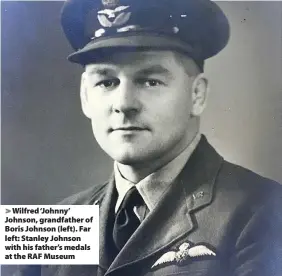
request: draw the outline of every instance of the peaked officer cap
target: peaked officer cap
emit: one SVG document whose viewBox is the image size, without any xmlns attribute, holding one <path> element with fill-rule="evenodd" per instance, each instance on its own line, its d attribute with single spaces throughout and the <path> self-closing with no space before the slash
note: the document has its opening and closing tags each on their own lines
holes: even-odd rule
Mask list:
<svg viewBox="0 0 282 276">
<path fill-rule="evenodd" d="M 73 62 L 83 64 L 94 62 L 101 52 L 108 49 L 125 48 L 129 50 L 144 50 L 148 49 L 173 50 L 186 54 L 194 60 L 201 68 L 205 59 L 215 55 L 225 47 L 229 38 L 229 24 L 227 19 L 223 12 L 215 3 L 208 0 L 67 0 L 63 6 L 61 16 L 61 21 L 64 32 L 75 52 L 70 55 L 68 59 Z"/>
</svg>

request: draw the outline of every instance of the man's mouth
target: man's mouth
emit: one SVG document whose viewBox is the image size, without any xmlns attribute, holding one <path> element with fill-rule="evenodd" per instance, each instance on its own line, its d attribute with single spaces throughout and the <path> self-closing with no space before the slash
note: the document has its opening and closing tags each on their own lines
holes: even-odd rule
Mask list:
<svg viewBox="0 0 282 276">
<path fill-rule="evenodd" d="M 148 130 L 147 128 L 135 126 L 129 126 L 127 127 L 122 127 L 110 128 L 110 132 L 119 131 L 141 131 Z"/>
</svg>

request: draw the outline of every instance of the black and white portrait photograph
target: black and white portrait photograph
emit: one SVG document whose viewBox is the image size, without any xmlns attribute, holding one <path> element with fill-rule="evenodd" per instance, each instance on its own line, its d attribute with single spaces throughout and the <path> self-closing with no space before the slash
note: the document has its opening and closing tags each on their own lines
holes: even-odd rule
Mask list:
<svg viewBox="0 0 282 276">
<path fill-rule="evenodd" d="M 76 0 L 54 1 L 7 1 L 1 1 L 1 117 L 2 121 L 1 150 L 1 205 L 99 205 L 99 264 L 95 265 L 37 265 L 1 265 L 2 276 L 243 276 L 282 276 L 282 1 L 148 0 Z"/>
</svg>

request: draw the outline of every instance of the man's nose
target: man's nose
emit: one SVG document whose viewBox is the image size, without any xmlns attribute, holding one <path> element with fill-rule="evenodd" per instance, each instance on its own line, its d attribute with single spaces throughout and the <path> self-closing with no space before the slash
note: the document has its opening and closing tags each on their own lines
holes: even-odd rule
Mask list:
<svg viewBox="0 0 282 276">
<path fill-rule="evenodd" d="M 134 84 L 129 81 L 123 81 L 125 82 L 121 82 L 117 89 L 114 92 L 114 96 L 112 106 L 112 111 L 116 113 L 123 113 L 126 115 L 134 115 L 140 111 L 141 105 L 139 97 L 140 96 Z"/>
</svg>

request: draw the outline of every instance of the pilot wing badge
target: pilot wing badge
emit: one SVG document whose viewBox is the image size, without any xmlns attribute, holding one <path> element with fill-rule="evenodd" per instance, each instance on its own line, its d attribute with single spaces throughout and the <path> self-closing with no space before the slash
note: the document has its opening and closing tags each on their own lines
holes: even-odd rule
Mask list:
<svg viewBox="0 0 282 276">
<path fill-rule="evenodd" d="M 162 265 L 171 263 L 180 264 L 190 259 L 208 256 L 216 256 L 216 253 L 205 245 L 197 245 L 191 246 L 191 243 L 186 242 L 179 246 L 179 250 L 177 251 L 170 251 L 161 256 L 152 266 L 151 268 L 155 268 Z"/>
<path fill-rule="evenodd" d="M 101 25 L 101 26 L 110 28 L 111 27 L 118 27 L 123 25 L 127 23 L 130 18 L 131 14 L 132 13 L 126 10 L 129 9 L 129 6 L 119 6 L 114 9 L 109 9 L 109 8 L 102 10 L 98 11 L 98 19 Z"/>
</svg>

